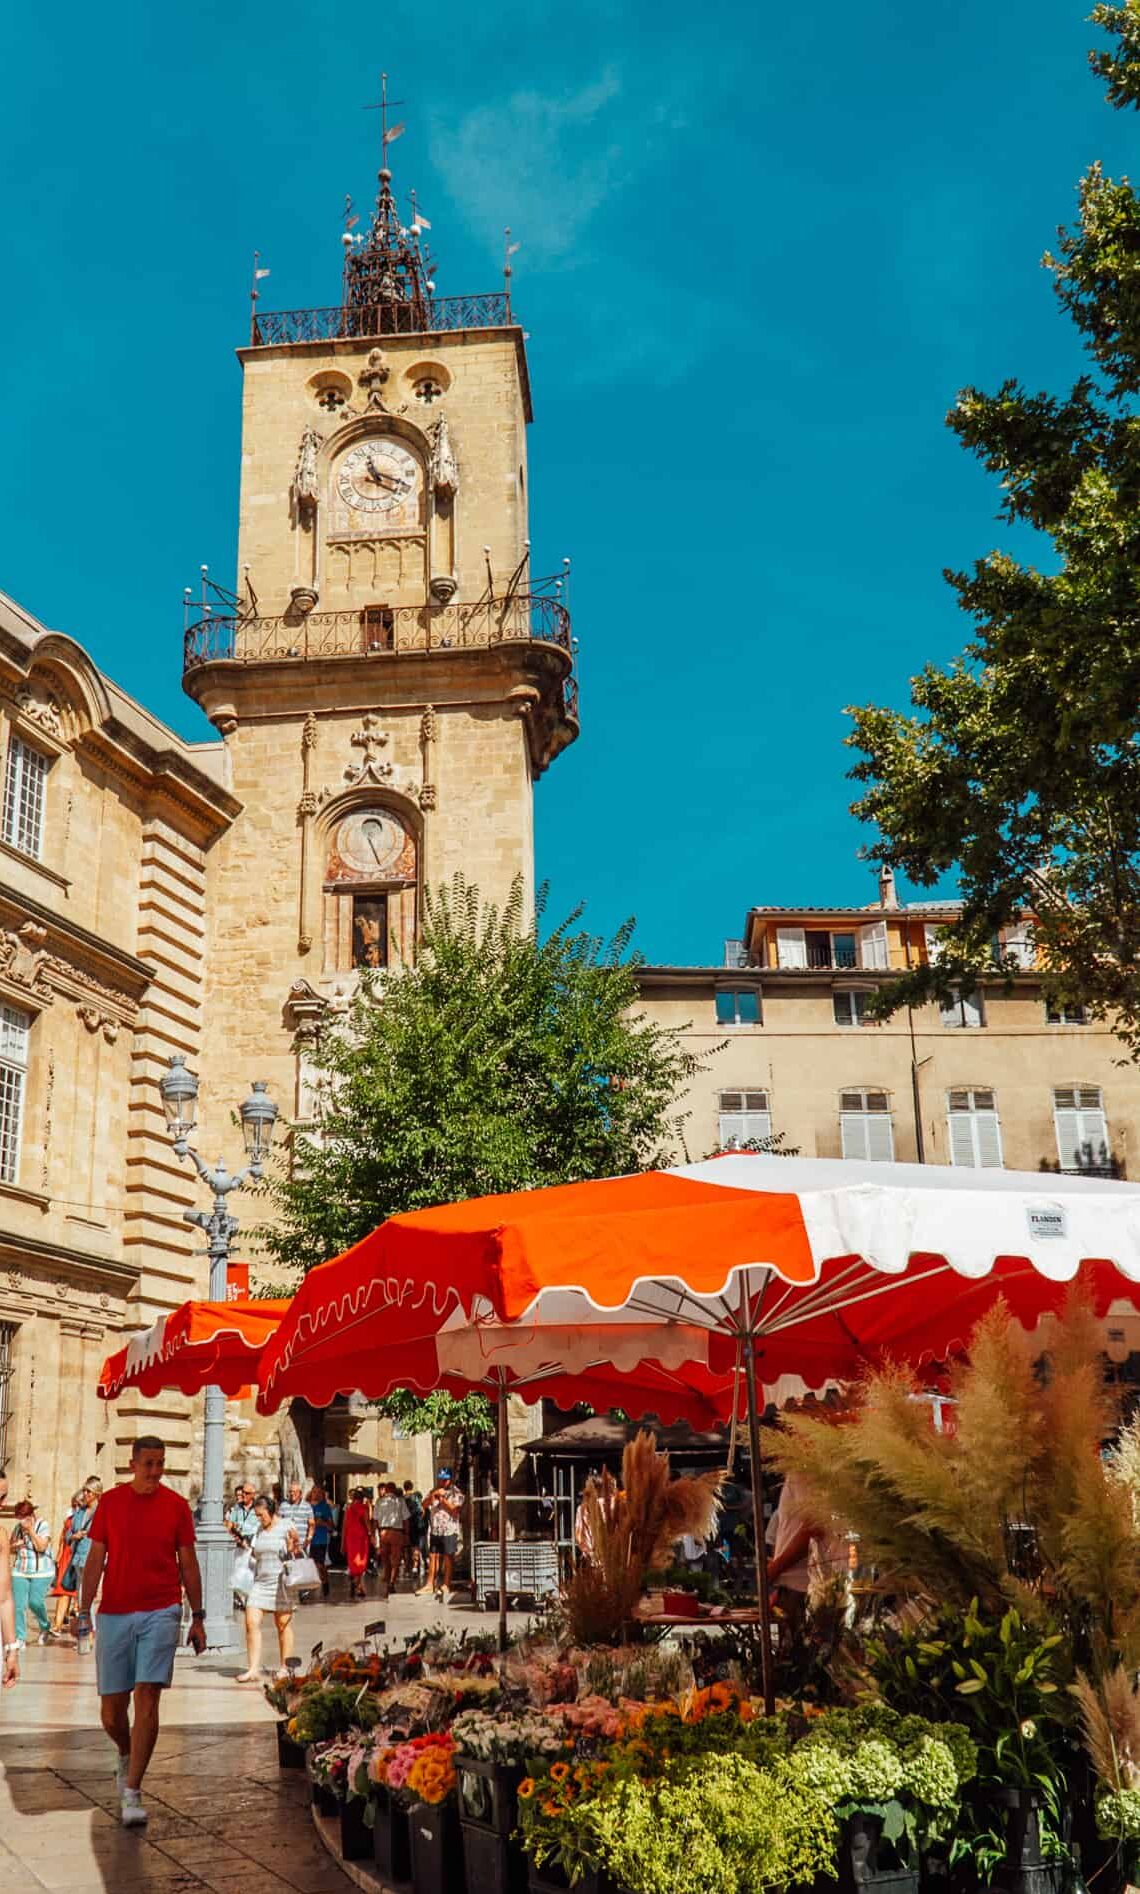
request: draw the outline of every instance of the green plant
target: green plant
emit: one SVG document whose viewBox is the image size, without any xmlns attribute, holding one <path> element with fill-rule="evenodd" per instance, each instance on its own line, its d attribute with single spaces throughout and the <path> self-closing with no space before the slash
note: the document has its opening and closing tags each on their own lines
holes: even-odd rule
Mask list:
<svg viewBox="0 0 1140 1894">
<path fill-rule="evenodd" d="M 883 1836 L 901 1862 L 914 1862 L 920 1849 L 951 1835 L 958 1826 L 964 1785 L 973 1781 L 977 1768 L 977 1747 L 963 1724 L 930 1721 L 919 1715 L 899 1715 L 893 1707 L 875 1704 L 852 1710 L 833 1710 L 813 1721 L 805 1737 L 792 1749 L 787 1767 L 793 1776 L 823 1796 L 841 1822 L 856 1814 L 879 1817 Z"/>
<path fill-rule="evenodd" d="M 382 1715 L 375 1696 L 365 1688 L 332 1683 L 312 1683 L 303 1690 L 294 1715 L 294 1740 L 303 1745 L 325 1742 L 344 1734 L 350 1729 L 368 1731 L 377 1725 Z"/>
</svg>

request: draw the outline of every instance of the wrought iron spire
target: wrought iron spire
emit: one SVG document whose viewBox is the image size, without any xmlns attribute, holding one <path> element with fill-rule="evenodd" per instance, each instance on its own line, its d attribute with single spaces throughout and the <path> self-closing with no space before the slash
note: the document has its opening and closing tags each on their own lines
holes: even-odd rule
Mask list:
<svg viewBox="0 0 1140 1894">
<path fill-rule="evenodd" d="M 388 126 L 387 74 L 382 74 L 379 107 L 382 125 L 381 156 L 376 204 L 368 231 L 361 240 L 352 234 L 351 223 L 345 233 L 343 301 L 349 333 L 372 334 L 422 331 L 431 328 L 430 310 L 434 292 L 433 265 L 420 243 L 421 224 L 415 216 L 410 227 L 402 225 L 393 193 L 387 148 L 402 134 L 405 125 Z"/>
</svg>

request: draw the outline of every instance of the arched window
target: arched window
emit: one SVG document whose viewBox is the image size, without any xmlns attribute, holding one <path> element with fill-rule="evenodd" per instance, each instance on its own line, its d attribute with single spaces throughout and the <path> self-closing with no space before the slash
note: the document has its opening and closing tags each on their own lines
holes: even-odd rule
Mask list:
<svg viewBox="0 0 1140 1894">
<path fill-rule="evenodd" d="M 843 1158 L 870 1161 L 892 1161 L 894 1156 L 893 1139 L 893 1123 L 888 1095 L 877 1089 L 857 1088 L 843 1091 L 840 1096 L 840 1122 Z"/>
<path fill-rule="evenodd" d="M 1000 1127 L 995 1093 L 987 1088 L 952 1089 L 948 1095 L 948 1130 L 951 1161 L 954 1166 L 981 1168 L 1002 1168 L 1003 1160 Z"/>
</svg>

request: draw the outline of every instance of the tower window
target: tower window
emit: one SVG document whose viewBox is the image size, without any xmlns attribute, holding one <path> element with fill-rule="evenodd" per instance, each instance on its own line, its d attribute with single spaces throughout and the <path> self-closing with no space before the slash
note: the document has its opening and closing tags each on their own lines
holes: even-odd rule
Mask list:
<svg viewBox="0 0 1140 1894">
<path fill-rule="evenodd" d="M 367 606 L 361 612 L 362 645 L 364 653 L 393 650 L 395 642 L 395 617 L 392 608 L 381 606 Z"/>
<path fill-rule="evenodd" d="M 321 388 L 317 395 L 317 404 L 324 412 L 335 413 L 345 405 L 346 396 L 343 390 L 333 384 Z"/>
<path fill-rule="evenodd" d="M 388 965 L 388 929 L 387 896 L 383 893 L 354 896 L 352 903 L 352 941 L 353 965 L 358 968 L 380 968 Z"/>
<path fill-rule="evenodd" d="M 414 397 L 422 404 L 429 406 L 442 397 L 444 390 L 438 381 L 431 377 L 422 377 L 414 383 L 413 388 Z"/>
</svg>

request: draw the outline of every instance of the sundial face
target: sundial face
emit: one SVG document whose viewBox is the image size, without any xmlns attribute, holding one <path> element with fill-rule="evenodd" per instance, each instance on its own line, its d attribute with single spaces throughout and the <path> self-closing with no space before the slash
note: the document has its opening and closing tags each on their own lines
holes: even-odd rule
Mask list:
<svg viewBox="0 0 1140 1894">
<path fill-rule="evenodd" d="M 386 810 L 376 809 L 355 812 L 344 819 L 337 829 L 336 850 L 344 865 L 359 874 L 382 880 L 396 874 L 408 840 L 405 828 Z"/>
</svg>

